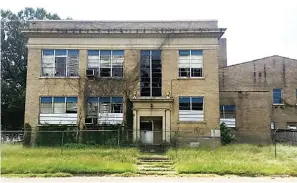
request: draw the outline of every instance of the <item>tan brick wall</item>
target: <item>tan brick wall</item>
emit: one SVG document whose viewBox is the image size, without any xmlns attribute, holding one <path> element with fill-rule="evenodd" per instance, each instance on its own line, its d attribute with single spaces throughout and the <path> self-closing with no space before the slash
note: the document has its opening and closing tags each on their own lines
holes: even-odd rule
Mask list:
<svg viewBox="0 0 297 183">
<path fill-rule="evenodd" d="M 201 79 L 178 79 L 178 50 L 163 50 L 162 70 L 163 76 L 163 84 L 162 88 L 163 96 L 166 91 L 171 91 L 174 99 L 172 111 L 171 130 L 175 131 L 179 129 L 183 131 L 192 131 L 196 128 L 201 128 L 203 132 L 202 136 L 210 136 L 210 131 L 215 128 L 219 128 L 219 94 L 218 71 L 218 67 L 217 50 L 203 50 L 204 74 L 205 78 Z M 200 123 L 194 122 L 178 122 L 178 104 L 179 96 L 204 96 L 204 116 L 205 122 Z M 172 92 L 171 89 L 171 82 L 172 84 Z"/>
<path fill-rule="evenodd" d="M 296 73 L 297 67 L 297 61 L 293 59 L 286 58 L 278 56 L 274 56 L 265 58 L 224 68 L 220 69 L 220 90 L 223 91 L 264 91 L 271 91 L 275 88 L 282 88 L 284 100 L 288 103 L 283 106 L 275 106 L 269 105 L 272 110 L 271 121 L 276 121 L 276 128 L 286 128 L 287 122 L 297 122 L 296 94 L 297 84 L 297 77 Z M 273 102 L 272 93 L 270 93 L 269 102 Z M 259 101 L 263 101 L 262 100 L 259 96 Z M 259 119 L 259 122 L 264 120 Z"/>
<path fill-rule="evenodd" d="M 236 138 L 236 141 L 242 143 L 268 143 L 271 141 L 270 118 L 271 120 L 271 107 L 270 92 L 262 92 L 253 91 L 249 92 L 220 92 L 220 105 L 236 105 L 236 128 L 232 131 Z"/>
</svg>

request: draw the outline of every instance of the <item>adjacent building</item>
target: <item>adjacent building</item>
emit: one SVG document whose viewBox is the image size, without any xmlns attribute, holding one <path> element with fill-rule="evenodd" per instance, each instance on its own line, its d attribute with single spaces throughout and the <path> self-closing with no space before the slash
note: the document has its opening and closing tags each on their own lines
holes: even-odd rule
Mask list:
<svg viewBox="0 0 297 183">
<path fill-rule="evenodd" d="M 181 144 L 213 144 L 218 145 L 220 141 L 220 121 L 231 127 L 239 142 L 268 143 L 271 139 L 271 128 L 295 128 L 297 120 L 296 111 L 296 74 L 297 64 L 296 60 L 275 56 L 265 58 L 232 66 L 227 66 L 226 39 L 221 37 L 227 29 L 219 28 L 217 20 L 199 21 L 74 21 L 68 20 L 56 21 L 42 21 L 29 21 L 29 27 L 23 31 L 28 37 L 28 57 L 25 123 L 37 130 L 42 127 L 55 126 L 67 126 L 82 129 L 100 129 L 110 126 L 123 126 L 133 132 L 133 140 L 138 140 L 150 144 L 159 144 L 176 140 Z"/>
</svg>

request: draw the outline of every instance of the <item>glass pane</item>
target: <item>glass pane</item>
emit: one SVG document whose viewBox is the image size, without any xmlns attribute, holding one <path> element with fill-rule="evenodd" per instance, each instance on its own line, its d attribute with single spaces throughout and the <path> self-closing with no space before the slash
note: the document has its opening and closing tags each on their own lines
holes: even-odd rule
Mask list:
<svg viewBox="0 0 297 183">
<path fill-rule="evenodd" d="M 191 71 L 191 77 L 202 77 L 202 68 L 192 68 Z"/>
<path fill-rule="evenodd" d="M 54 113 L 65 113 L 66 112 L 65 109 L 65 103 L 54 103 Z"/>
<path fill-rule="evenodd" d="M 123 68 L 113 68 L 112 71 L 112 77 L 122 77 L 123 75 Z"/>
<path fill-rule="evenodd" d="M 77 113 L 77 102 L 67 102 L 66 105 L 66 113 Z"/>
<path fill-rule="evenodd" d="M 191 55 L 202 55 L 202 50 L 191 50 Z"/>
<path fill-rule="evenodd" d="M 43 56 L 54 56 L 54 50 L 43 50 L 42 52 Z"/>
<path fill-rule="evenodd" d="M 79 74 L 79 63 L 78 56 L 76 55 L 70 55 L 72 56 L 68 56 L 67 65 L 67 76 L 78 76 Z"/>
<path fill-rule="evenodd" d="M 41 103 L 40 106 L 40 113 L 43 114 L 49 114 L 53 113 L 52 106 L 52 102 L 48 103 Z"/>
<path fill-rule="evenodd" d="M 179 77 L 190 77 L 190 68 L 179 68 Z"/>
<path fill-rule="evenodd" d="M 65 50 L 55 50 L 55 56 L 66 56 L 67 55 L 67 51 Z"/>
<path fill-rule="evenodd" d="M 179 56 L 190 56 L 190 50 L 179 50 Z"/>
<path fill-rule="evenodd" d="M 122 104 L 112 104 L 111 114 L 112 113 L 122 113 Z"/>
<path fill-rule="evenodd" d="M 100 71 L 100 77 L 110 77 L 111 75 L 111 69 L 109 68 L 101 68 Z"/>
<path fill-rule="evenodd" d="M 56 57 L 55 60 L 55 76 L 66 76 L 66 57 Z"/>
<path fill-rule="evenodd" d="M 79 55 L 79 51 L 77 50 L 68 50 L 68 55 L 74 56 L 78 56 Z"/>
</svg>

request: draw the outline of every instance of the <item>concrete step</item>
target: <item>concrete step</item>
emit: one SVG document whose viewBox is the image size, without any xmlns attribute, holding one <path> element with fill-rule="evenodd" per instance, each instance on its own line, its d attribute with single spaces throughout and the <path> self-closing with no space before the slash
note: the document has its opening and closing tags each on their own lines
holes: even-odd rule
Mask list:
<svg viewBox="0 0 297 183">
<path fill-rule="evenodd" d="M 169 168 L 155 167 L 139 167 L 138 170 L 143 171 L 171 171 L 175 169 L 173 167 Z"/>
<path fill-rule="evenodd" d="M 172 162 L 169 160 L 162 160 L 148 159 L 139 159 L 139 162 Z"/>
<path fill-rule="evenodd" d="M 166 168 L 170 168 L 174 166 L 172 165 L 157 165 L 143 164 L 145 165 L 141 164 L 137 166 L 140 167 L 138 168 L 145 167 L 145 168 L 152 167 Z"/>
<path fill-rule="evenodd" d="M 174 171 L 164 171 L 166 172 L 162 171 L 158 172 L 159 171 L 151 172 L 144 171 L 140 171 L 137 173 L 144 175 L 174 175 L 177 173 Z"/>
<path fill-rule="evenodd" d="M 156 166 L 160 166 L 167 165 L 171 166 L 175 165 L 171 162 L 138 162 L 137 165 L 147 165 Z"/>
</svg>

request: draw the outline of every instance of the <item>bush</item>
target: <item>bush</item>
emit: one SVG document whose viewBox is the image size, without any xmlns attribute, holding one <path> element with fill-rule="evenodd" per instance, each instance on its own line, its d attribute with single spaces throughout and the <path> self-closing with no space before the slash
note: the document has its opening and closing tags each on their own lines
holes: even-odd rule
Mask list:
<svg viewBox="0 0 297 183">
<path fill-rule="evenodd" d="M 230 128 L 227 127 L 225 123 L 221 123 L 220 126 L 221 137 L 221 141 L 222 145 L 224 145 L 232 143 L 235 141 L 234 135 L 231 134 L 231 132 Z"/>
</svg>

